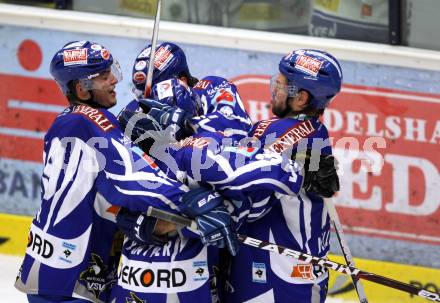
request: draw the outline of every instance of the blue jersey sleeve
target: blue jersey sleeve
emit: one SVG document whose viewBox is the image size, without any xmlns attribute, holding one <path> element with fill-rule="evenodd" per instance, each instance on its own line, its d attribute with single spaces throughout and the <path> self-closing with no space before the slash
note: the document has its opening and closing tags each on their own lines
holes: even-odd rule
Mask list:
<svg viewBox="0 0 440 303">
<path fill-rule="evenodd" d="M 150 206 L 168 209 L 177 210 L 181 195 L 187 191 L 187 187 L 179 182 L 171 179 L 158 169 L 157 165 L 123 135 L 114 116 L 104 110 L 100 110 L 102 114 L 114 127 L 105 131 L 95 123 L 83 123 L 84 127 L 80 130 L 73 130 L 77 136 L 82 137 L 87 140 L 82 149 L 82 157 L 87 165 L 83 168 L 95 171 L 96 175 L 95 185 L 98 191 L 110 204 L 127 207 L 131 210 L 144 211 Z M 83 113 L 81 119 L 88 118 Z"/>
<path fill-rule="evenodd" d="M 193 181 L 210 186 L 223 193 L 244 193 L 259 190 L 275 191 L 285 194 L 296 194 L 300 190 L 302 183 L 302 177 L 299 173 L 299 169 L 293 162 L 274 153 L 262 153 L 257 148 L 238 147 L 226 144 L 223 136 L 218 133 L 205 133 L 207 134 L 190 137 L 170 147 L 167 153 L 161 153 L 170 157 L 166 159 L 157 158 L 162 167 L 176 167 L 172 171 L 176 177 L 183 176 L 191 181 Z M 173 160 L 174 164 L 170 165 Z"/>
</svg>

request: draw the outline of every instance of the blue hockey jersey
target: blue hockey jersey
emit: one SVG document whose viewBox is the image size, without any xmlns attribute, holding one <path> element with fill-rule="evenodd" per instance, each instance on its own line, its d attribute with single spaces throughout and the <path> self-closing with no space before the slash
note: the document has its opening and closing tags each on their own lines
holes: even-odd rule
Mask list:
<svg viewBox="0 0 440 303">
<path fill-rule="evenodd" d="M 232 263 L 230 276 L 231 292 L 227 294 L 227 302 L 289 302 L 293 300 L 300 303 L 323 302 L 325 301 L 328 274 L 321 267 L 303 263 L 291 258 L 246 246 L 242 246 L 237 256 L 232 259 Z M 325 257 L 329 249 L 330 224 L 326 208 L 321 198 L 301 190 L 297 195 L 274 194 L 268 203 L 272 206 L 271 210 L 257 221 L 248 223 L 245 230 L 241 231 L 252 237 L 271 242 L 321 257 Z M 308 119 L 302 116 L 293 118 L 273 119 L 261 121 L 254 126 L 250 134 L 255 140 L 260 140 L 262 146 L 267 150 L 283 154 L 290 158 L 296 154 L 305 154 L 309 151 L 319 149 L 322 154 L 331 154 L 327 128 L 316 119 Z"/>
<path fill-rule="evenodd" d="M 253 205 L 252 216 L 259 217 L 266 211 L 269 199 L 274 191 L 289 195 L 294 195 L 299 192 L 302 184 L 302 176 L 298 173 L 299 169 L 294 163 L 273 152 L 263 153 L 261 149 L 239 145 L 237 141 L 245 137 L 252 126 L 234 85 L 221 77 L 206 77 L 196 85 L 195 90 L 201 97 L 204 108 L 204 115 L 196 117 L 192 120 L 196 134 L 172 145 L 154 144 L 149 151 L 149 155 L 156 159 L 156 163 L 170 178 L 182 181 L 191 187 L 206 186 L 211 187 L 220 192 L 229 201 L 228 208 L 233 214 L 233 218 L 239 225 L 247 220 Z M 217 248 L 203 246 L 193 233 L 183 230 L 184 237 L 174 237 L 164 247 L 140 245 L 127 240 L 124 244 L 122 263 L 117 286 L 112 295 L 114 302 L 125 302 L 130 299 L 151 302 L 218 302 L 216 279 L 217 279 L 219 257 Z M 165 103 L 172 104 L 169 94 L 174 91 L 167 87 L 170 91 L 163 94 Z M 139 283 L 146 272 L 151 278 L 147 284 Z M 132 111 L 137 111 L 138 105 L 133 102 L 126 107 Z M 251 204 L 250 196 L 259 203 Z M 159 271 L 163 277 L 159 280 Z M 133 279 L 129 279 L 131 272 Z"/>
<path fill-rule="evenodd" d="M 44 169 L 41 180 L 42 186 L 42 201 L 41 206 L 31 225 L 25 257 L 15 285 L 17 289 L 29 294 L 34 294 L 82 298 L 95 302 L 106 302 L 108 298 L 108 290 L 115 281 L 116 269 L 119 256 L 116 251 L 115 235 L 116 231 L 114 206 L 124 206 L 134 211 L 145 210 L 148 205 L 177 212 L 181 195 L 189 189 L 185 186 L 167 177 L 143 157 L 143 153 L 124 136 L 115 117 L 106 109 L 95 109 L 85 105 L 69 106 L 55 120 L 44 139 Z"/>
</svg>

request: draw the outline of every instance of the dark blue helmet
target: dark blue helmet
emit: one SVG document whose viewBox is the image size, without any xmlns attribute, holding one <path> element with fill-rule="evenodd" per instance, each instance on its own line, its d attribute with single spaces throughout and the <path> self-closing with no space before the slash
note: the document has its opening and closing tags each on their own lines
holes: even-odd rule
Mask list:
<svg viewBox="0 0 440 303">
<path fill-rule="evenodd" d="M 64 94 L 68 94 L 69 90 L 68 83 L 73 80 L 83 80 L 86 84 L 102 72 L 108 70 L 112 67 L 114 60 L 110 52 L 100 44 L 85 40 L 81 41 L 73 41 L 68 43 L 54 55 L 50 65 L 50 72 L 61 88 Z M 121 75 L 115 73 L 115 77 L 119 80 Z M 119 65 L 117 67 L 120 73 Z"/>
<path fill-rule="evenodd" d="M 305 90 L 311 94 L 310 107 L 314 109 L 321 109 L 326 107 L 331 101 L 334 96 L 341 90 L 342 78 L 342 71 L 339 62 L 329 53 L 317 50 L 305 49 L 299 49 L 282 58 L 279 64 L 279 69 L 282 74 L 288 78 L 288 86 L 297 90 Z"/>
<path fill-rule="evenodd" d="M 152 85 L 153 86 L 158 83 L 174 77 L 178 77 L 184 75 L 190 78 L 190 74 L 185 55 L 182 49 L 175 44 L 168 42 L 164 42 L 156 47 Z M 146 79 L 148 71 L 149 61 L 150 58 L 151 44 L 141 51 L 135 60 L 132 73 L 132 81 L 135 87 L 137 96 L 141 96 L 145 90 Z"/>
</svg>

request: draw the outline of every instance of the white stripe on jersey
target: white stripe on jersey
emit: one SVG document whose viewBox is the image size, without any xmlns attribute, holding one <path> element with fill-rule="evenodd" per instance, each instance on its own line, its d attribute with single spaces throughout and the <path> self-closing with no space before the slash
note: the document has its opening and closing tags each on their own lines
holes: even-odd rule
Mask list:
<svg viewBox="0 0 440 303">
<path fill-rule="evenodd" d="M 49 199 L 53 195 L 48 216 L 43 231 L 47 232 L 55 210 L 60 198 L 68 186 L 71 184 L 70 188 L 62 202 L 59 210 L 56 215 L 54 226 L 58 223 L 72 212 L 81 202 L 85 195 L 89 192 L 92 187 L 98 171 L 98 167 L 95 158 L 95 150 L 79 138 L 71 138 L 67 141 L 62 143 L 58 138 L 54 138 L 51 143 L 51 147 L 45 165 L 45 170 L 43 175 L 49 179 L 49 182 L 43 182 L 44 199 Z M 58 166 L 59 163 L 64 164 L 65 150 L 62 145 L 70 143 L 72 148 L 66 169 L 63 165 Z M 53 194 L 57 185 L 61 170 L 64 170 L 65 175 L 60 188 Z"/>
<path fill-rule="evenodd" d="M 247 183 L 236 186 L 225 186 L 218 188 L 221 190 L 242 190 L 253 185 L 260 184 L 270 184 L 275 186 L 279 188 L 289 195 L 295 195 L 295 193 L 294 192 L 290 190 L 290 188 L 281 182 L 277 180 L 270 178 L 261 178 L 263 179 L 249 181 Z"/>
<path fill-rule="evenodd" d="M 177 209 L 177 206 L 170 200 L 163 195 L 159 194 L 156 193 L 152 191 L 148 191 L 147 188 L 143 191 L 136 191 L 123 189 L 118 186 L 114 187 L 120 192 L 125 195 L 143 196 L 147 196 L 159 199 L 160 200 L 173 209 Z"/>
<path fill-rule="evenodd" d="M 288 228 L 298 244 L 301 245 L 301 249 L 303 249 L 303 241 L 301 232 L 300 227 L 300 206 L 301 202 L 296 195 L 290 196 L 277 193 L 274 195 L 279 199 L 286 222 Z"/>
<path fill-rule="evenodd" d="M 305 229 L 306 239 L 305 247 L 307 251 L 307 253 L 311 253 L 308 243 L 311 238 L 312 234 L 311 228 L 312 230 L 311 222 L 312 214 L 311 216 L 312 206 L 312 202 L 309 197 L 305 194 L 304 190 L 301 190 L 298 195 L 302 200 L 303 202 L 303 209 L 304 209 L 303 213 Z"/>
<path fill-rule="evenodd" d="M 163 178 L 157 176 L 156 174 L 152 173 L 133 171 L 132 161 L 131 160 L 132 158 L 130 154 L 128 149 L 122 144 L 112 138 L 111 141 L 117 150 L 123 162 L 123 166 L 125 167 L 125 175 L 119 175 L 111 173 L 105 171 L 107 177 L 115 180 L 122 181 L 148 181 L 157 182 L 171 186 L 173 185 L 167 180 Z M 146 163 L 145 161 L 145 165 L 149 165 Z M 143 161 L 144 164 L 144 160 L 139 160 Z"/>
</svg>

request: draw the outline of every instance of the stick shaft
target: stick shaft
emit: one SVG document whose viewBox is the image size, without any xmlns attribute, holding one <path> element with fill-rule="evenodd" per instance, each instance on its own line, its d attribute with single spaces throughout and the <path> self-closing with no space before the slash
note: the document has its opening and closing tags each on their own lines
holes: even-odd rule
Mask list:
<svg viewBox="0 0 440 303">
<path fill-rule="evenodd" d="M 422 297 L 435 302 L 440 302 L 440 294 L 416 287 L 416 286 L 395 280 L 369 272 L 363 271 L 355 267 L 335 262 L 325 258 L 316 257 L 309 254 L 293 250 L 276 244 L 239 234 L 237 234 L 237 238 L 241 243 L 274 253 L 294 258 L 304 262 L 322 266 L 334 271 L 353 276 L 357 278 L 366 280 L 405 292 Z M 151 207 L 149 207 L 147 211 L 147 215 L 154 217 L 196 230 L 197 226 L 195 222 L 188 218 Z"/>
<path fill-rule="evenodd" d="M 330 219 L 333 224 L 343 255 L 347 265 L 352 266 L 350 267 L 355 267 L 355 263 L 351 252 L 345 238 L 340 220 L 332 198 L 328 199 L 325 199 L 325 203 L 327 208 Z M 368 303 L 368 301 L 361 281 L 358 277 L 352 276 L 351 277 L 360 302 L 363 303 Z"/>
<path fill-rule="evenodd" d="M 161 1 L 163 0 L 157 0 L 157 7 L 154 24 L 153 31 L 151 46 L 150 53 L 150 57 L 148 69 L 144 94 L 145 98 L 149 96 L 151 91 L 153 74 L 154 69 L 155 53 L 159 28 L 160 19 L 161 11 Z"/>
</svg>

